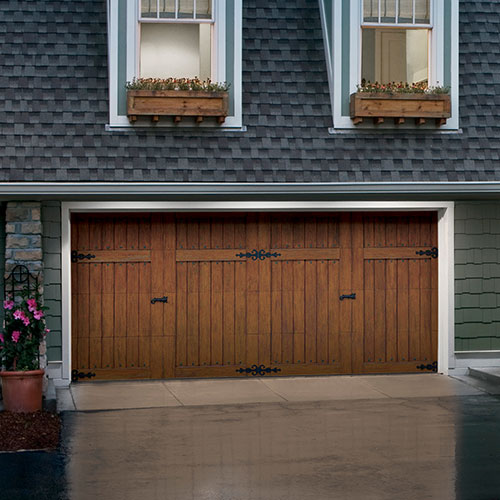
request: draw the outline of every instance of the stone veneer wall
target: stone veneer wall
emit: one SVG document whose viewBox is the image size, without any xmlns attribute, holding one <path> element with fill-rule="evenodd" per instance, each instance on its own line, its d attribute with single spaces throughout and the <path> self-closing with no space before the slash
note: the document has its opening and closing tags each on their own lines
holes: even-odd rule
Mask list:
<svg viewBox="0 0 500 500">
<path fill-rule="evenodd" d="M 47 337 L 47 355 L 49 363 L 62 361 L 62 330 L 61 307 L 61 203 L 57 201 L 42 202 L 42 221 L 44 232 L 42 239 L 44 268 L 44 287 L 45 305 L 49 307 L 46 318 L 47 326 L 51 331 Z"/>
<path fill-rule="evenodd" d="M 455 347 L 457 351 L 473 351 L 500 350 L 500 202 L 490 201 L 480 202 L 457 202 L 455 208 Z"/>
<path fill-rule="evenodd" d="M 5 220 L 5 262 L 4 275 L 8 275 L 16 265 L 21 264 L 25 265 L 33 275 L 38 275 L 40 291 L 43 292 L 42 232 L 41 211 L 41 203 L 32 201 L 11 201 L 6 203 Z M 46 365 L 46 348 L 44 343 L 41 347 L 41 357 L 40 362 L 43 369 Z"/>
</svg>

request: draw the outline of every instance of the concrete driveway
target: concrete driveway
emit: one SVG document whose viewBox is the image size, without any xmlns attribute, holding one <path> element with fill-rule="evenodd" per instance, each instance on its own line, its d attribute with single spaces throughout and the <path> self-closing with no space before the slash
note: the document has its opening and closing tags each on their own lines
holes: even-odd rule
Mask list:
<svg viewBox="0 0 500 500">
<path fill-rule="evenodd" d="M 90 384 L 74 387 L 68 396 L 81 411 L 67 412 L 65 418 L 69 430 L 67 474 L 69 498 L 76 500 L 96 498 L 117 499 L 242 500 L 269 499 L 278 500 L 367 499 L 500 499 L 500 400 L 447 377 L 427 374 L 383 377 L 319 377 L 303 379 L 279 379 L 157 382 L 163 387 L 153 387 L 150 382 L 131 384 L 128 397 L 125 384 Z M 122 393 L 122 410 L 115 399 L 106 397 L 116 391 Z M 162 391 L 161 406 L 152 395 L 155 390 Z M 142 385 L 144 398 L 141 403 L 138 386 Z"/>
</svg>

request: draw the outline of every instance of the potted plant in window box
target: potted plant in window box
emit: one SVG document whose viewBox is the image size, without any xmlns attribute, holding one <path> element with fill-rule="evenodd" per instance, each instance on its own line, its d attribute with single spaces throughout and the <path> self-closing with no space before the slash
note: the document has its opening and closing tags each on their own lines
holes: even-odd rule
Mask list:
<svg viewBox="0 0 500 500">
<path fill-rule="evenodd" d="M 362 123 L 365 118 L 372 118 L 376 124 L 383 123 L 385 118 L 393 118 L 396 124 L 402 124 L 408 118 L 413 118 L 418 125 L 425 123 L 427 119 L 434 119 L 438 126 L 445 124 L 447 119 L 451 116 L 451 105 L 448 87 L 430 87 L 424 82 L 410 84 L 401 82 L 397 83 L 393 82 L 388 84 L 370 83 L 363 82 L 350 97 L 350 115 L 354 124 Z"/>
<path fill-rule="evenodd" d="M 178 78 L 161 79 L 157 78 L 138 78 L 126 83 L 127 95 L 127 115 L 131 123 L 135 122 L 138 116 L 150 116 L 153 122 L 157 122 L 160 116 L 172 116 L 176 124 L 184 117 L 194 117 L 196 123 L 200 123 L 207 117 L 215 117 L 218 124 L 223 124 L 228 113 L 228 96 L 229 84 L 212 82 L 208 80 L 203 81 L 198 79 Z"/>
<path fill-rule="evenodd" d="M 44 311 L 45 307 L 41 306 L 40 295 L 36 292 L 31 295 L 24 293 L 20 301 L 15 301 L 8 297 L 3 304 L 5 314 L 4 327 L 3 331 L 0 335 L 0 377 L 2 381 L 2 391 L 5 409 L 14 412 L 33 412 L 41 409 L 42 403 L 42 381 L 44 370 L 40 369 L 39 356 L 40 344 L 45 337 L 49 330 L 45 327 Z"/>
</svg>

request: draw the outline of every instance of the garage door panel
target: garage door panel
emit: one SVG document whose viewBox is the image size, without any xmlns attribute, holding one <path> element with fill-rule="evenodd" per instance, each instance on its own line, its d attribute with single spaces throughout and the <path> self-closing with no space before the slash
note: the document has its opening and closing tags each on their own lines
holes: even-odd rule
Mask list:
<svg viewBox="0 0 500 500">
<path fill-rule="evenodd" d="M 416 252 L 422 250 L 426 251 L 438 243 L 433 237 L 438 235 L 433 229 L 436 225 L 435 214 L 419 214 L 384 217 L 369 215 L 365 215 L 364 240 L 364 347 L 362 372 L 382 373 L 385 365 L 387 372 L 418 371 L 417 366 L 423 362 L 429 363 L 436 359 L 437 353 L 433 337 L 437 335 L 437 324 L 433 315 L 433 307 L 438 308 L 433 303 L 431 285 L 436 278 L 433 274 L 437 272 L 437 259 L 431 259 L 427 254 L 417 255 Z"/>
<path fill-rule="evenodd" d="M 73 248 L 96 256 L 91 262 L 79 261 L 72 272 L 74 349 L 73 364 L 79 369 L 97 368 L 101 377 L 124 378 L 130 369 L 130 377 L 215 376 L 235 376 L 238 368 L 259 364 L 280 368 L 279 374 L 338 373 L 380 373 L 384 371 L 414 371 L 419 361 L 432 361 L 437 349 L 437 259 L 415 253 L 437 244 L 436 216 L 424 213 L 406 214 L 258 214 L 115 214 L 74 216 L 72 237 Z M 151 298 L 168 297 L 167 302 L 151 303 Z"/>
</svg>

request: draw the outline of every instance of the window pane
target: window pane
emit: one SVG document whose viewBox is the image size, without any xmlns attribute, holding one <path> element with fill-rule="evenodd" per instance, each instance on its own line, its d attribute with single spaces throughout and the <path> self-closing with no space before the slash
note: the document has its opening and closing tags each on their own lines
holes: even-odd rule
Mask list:
<svg viewBox="0 0 500 500">
<path fill-rule="evenodd" d="M 178 0 L 179 2 L 179 6 L 178 17 L 181 18 L 193 18 L 194 16 L 193 12 L 194 6 L 194 0 Z"/>
<path fill-rule="evenodd" d="M 426 24 L 430 23 L 430 0 L 415 0 L 415 23 Z"/>
<path fill-rule="evenodd" d="M 366 22 L 378 22 L 378 8 L 379 0 L 364 0 L 363 5 L 363 20 Z"/>
<path fill-rule="evenodd" d="M 396 23 L 396 4 L 397 0 L 381 0 L 381 22 L 386 23 Z"/>
<path fill-rule="evenodd" d="M 196 17 L 200 19 L 211 19 L 212 17 L 212 4 L 211 0 L 197 0 L 196 3 Z"/>
<path fill-rule="evenodd" d="M 161 23 L 141 23 L 140 60 L 140 77 L 147 78 L 167 78 L 171 77 L 182 78 L 192 78 L 196 76 L 202 79 L 211 78 L 211 28 L 211 24 Z"/>
<path fill-rule="evenodd" d="M 156 18 L 157 16 L 157 1 L 155 0 L 141 0 L 141 17 L 144 18 Z"/>
<path fill-rule="evenodd" d="M 175 16 L 175 0 L 160 0 L 159 3 L 159 17 L 162 18 L 174 18 Z"/>
<path fill-rule="evenodd" d="M 398 0 L 398 23 L 413 23 L 413 0 Z"/>
<path fill-rule="evenodd" d="M 391 82 L 416 83 L 428 80 L 428 30 L 422 29 L 364 28 L 362 32 L 362 80 L 369 82 L 378 82 L 382 84 Z"/>
</svg>

